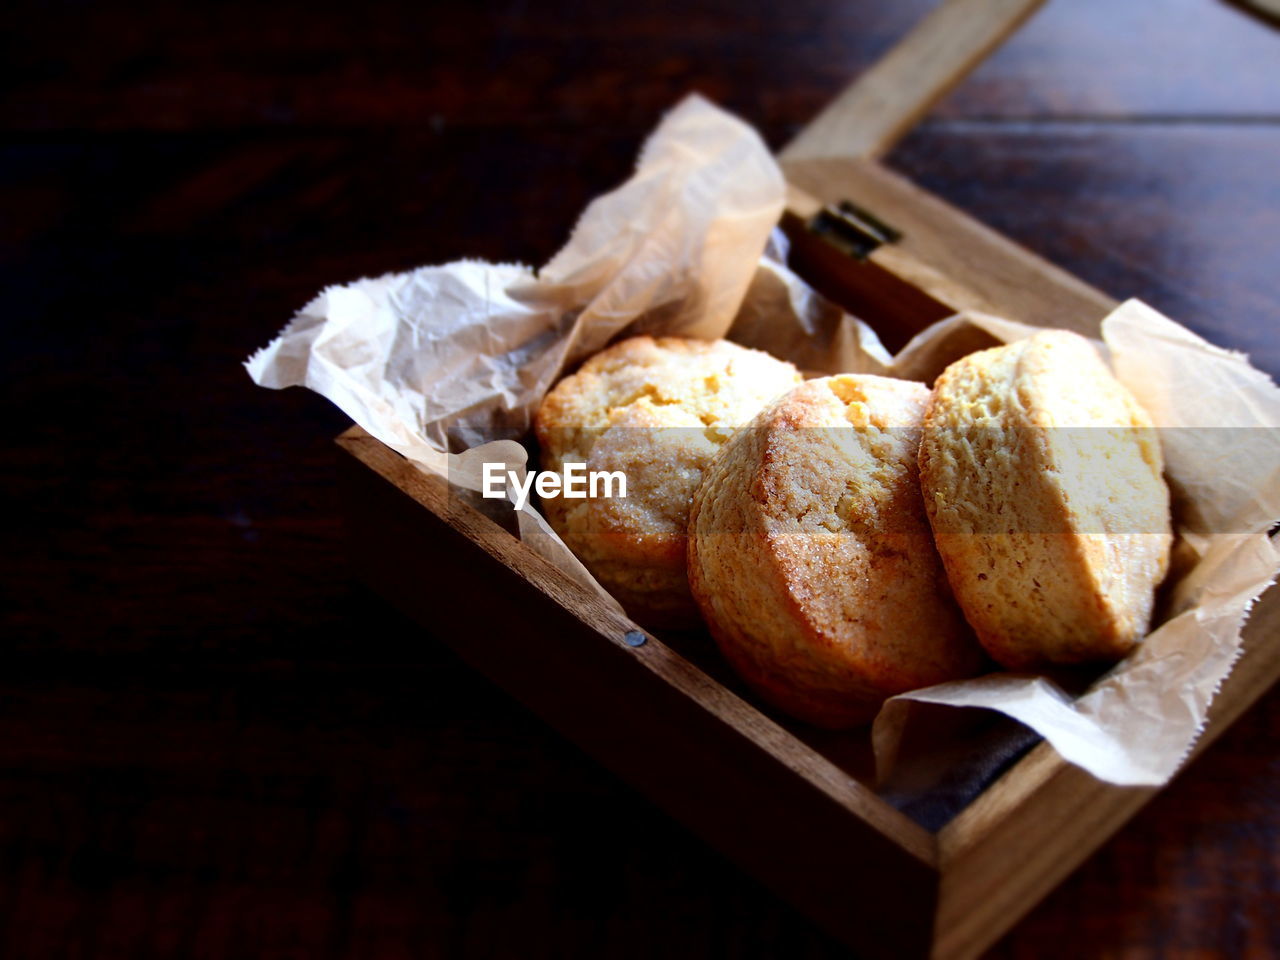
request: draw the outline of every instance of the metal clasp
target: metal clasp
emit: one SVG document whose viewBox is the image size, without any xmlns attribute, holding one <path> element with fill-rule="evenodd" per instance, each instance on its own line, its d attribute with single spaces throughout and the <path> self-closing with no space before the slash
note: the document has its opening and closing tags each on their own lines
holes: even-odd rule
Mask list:
<svg viewBox="0 0 1280 960">
<path fill-rule="evenodd" d="M 895 242 L 901 238 L 902 234 L 867 211 L 848 201 L 842 201 L 837 205 L 826 205 L 805 224 L 808 230 L 845 254 L 860 259 L 864 259 L 882 244 Z"/>
</svg>

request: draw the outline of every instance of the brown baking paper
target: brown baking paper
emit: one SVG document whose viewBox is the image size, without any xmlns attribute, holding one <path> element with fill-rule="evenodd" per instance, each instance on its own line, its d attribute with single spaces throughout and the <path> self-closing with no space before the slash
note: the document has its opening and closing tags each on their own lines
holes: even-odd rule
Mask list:
<svg viewBox="0 0 1280 960">
<path fill-rule="evenodd" d="M 256 383 L 276 388 L 301 384 L 324 394 L 371 434 L 419 465 L 466 489 L 480 490 L 480 464 L 489 460 L 522 471 L 528 456 L 519 444 L 543 395 L 566 367 L 626 331 L 729 338 L 780 355 L 812 373 L 871 372 L 928 380 L 963 352 L 1026 335 L 1035 328 L 994 317 L 965 315 L 937 324 L 891 358 L 870 329 L 810 289 L 785 267 L 785 241 L 772 229 L 784 206 L 784 180 L 763 142 L 748 126 L 695 95 L 676 106 L 646 143 L 632 179 L 588 206 L 565 248 L 537 274 L 522 266 L 463 261 L 327 288 L 245 366 Z M 1075 699 L 1048 678 L 996 675 L 917 691 L 889 701 L 872 733 L 882 771 L 893 764 L 912 701 L 997 710 L 1034 728 L 1072 762 L 1115 784 L 1162 784 L 1170 778 L 1196 739 L 1213 696 L 1238 654 L 1243 617 L 1280 566 L 1266 531 L 1280 512 L 1280 391 L 1241 356 L 1220 350 L 1134 300 L 1105 319 L 1100 343 L 1118 375 L 1147 407 L 1162 432 L 1182 539 L 1183 571 L 1170 590 L 1170 615 L 1136 652 Z M 605 593 L 537 513 L 527 505 L 517 513 L 521 538 L 592 590 Z"/>
</svg>

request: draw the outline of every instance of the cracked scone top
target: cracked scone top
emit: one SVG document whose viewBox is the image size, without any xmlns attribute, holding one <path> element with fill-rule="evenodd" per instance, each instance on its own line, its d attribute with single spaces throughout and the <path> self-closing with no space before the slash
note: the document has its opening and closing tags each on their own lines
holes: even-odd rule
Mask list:
<svg viewBox="0 0 1280 960">
<path fill-rule="evenodd" d="M 802 380 L 794 365 L 730 342 L 641 336 L 622 341 L 591 357 L 577 372 L 561 381 L 545 398 L 535 420 L 544 470 L 562 471 L 566 462 L 586 463 L 586 471 L 622 471 L 627 479 L 627 497 L 585 499 L 544 498 L 543 507 L 550 524 L 599 581 L 636 617 L 654 625 L 681 626 L 697 623 L 697 609 L 689 592 L 685 561 L 688 513 L 693 493 L 717 450 L 767 403 Z"/>
<path fill-rule="evenodd" d="M 929 530 L 918 482 L 917 453 L 920 423 L 930 391 L 923 384 L 869 375 L 843 375 L 808 381 L 767 407 L 719 453 L 696 495 L 690 519 L 689 570 L 693 592 L 721 650 L 742 678 L 778 708 L 817 725 L 839 728 L 870 720 L 887 696 L 974 674 L 982 656 L 951 594 Z"/>
<path fill-rule="evenodd" d="M 1169 493 L 1162 476 L 1162 450 L 1149 417 L 1084 338 L 1066 331 L 1045 331 L 1007 345 L 974 353 L 950 365 L 938 379 L 925 422 L 920 454 L 921 480 L 936 540 L 957 598 L 987 651 L 1001 664 L 1014 670 L 1122 658 L 1147 633 L 1157 587 L 1166 573 L 1171 538 Z"/>
</svg>

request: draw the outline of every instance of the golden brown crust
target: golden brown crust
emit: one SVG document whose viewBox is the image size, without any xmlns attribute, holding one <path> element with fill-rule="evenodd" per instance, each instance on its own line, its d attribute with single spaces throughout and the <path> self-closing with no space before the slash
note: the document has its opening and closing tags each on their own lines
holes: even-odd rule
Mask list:
<svg viewBox="0 0 1280 960">
<path fill-rule="evenodd" d="M 1169 500 L 1158 441 L 1148 415 L 1109 371 L 1087 340 L 1066 331 L 1046 331 L 1012 344 L 975 353 L 951 365 L 938 380 L 925 419 L 920 455 L 921 481 L 934 534 L 956 597 L 984 646 L 995 659 L 1010 669 L 1031 669 L 1051 663 L 1074 663 L 1120 659 L 1146 634 L 1155 590 L 1167 570 L 1170 535 Z"/>
<path fill-rule="evenodd" d="M 719 645 L 739 674 L 767 699 L 790 714 L 826 727 L 844 727 L 869 720 L 887 696 L 973 674 L 981 654 L 951 596 L 925 517 L 917 477 L 919 426 L 929 391 L 921 384 L 879 377 L 846 375 L 809 381 L 772 404 L 720 451 L 697 491 L 690 519 L 689 562 L 691 588 Z"/>
<path fill-rule="evenodd" d="M 729 342 L 641 336 L 619 342 L 589 359 L 576 373 L 562 380 L 545 398 L 534 421 L 545 470 L 562 471 L 565 462 L 584 462 L 588 471 L 622 471 L 627 477 L 628 497 L 577 500 L 545 498 L 542 506 L 552 526 L 597 578 L 636 617 L 654 625 L 681 626 L 697 623 L 697 611 L 689 592 L 685 562 L 688 508 L 703 472 L 720 446 L 767 402 L 801 381 L 792 364 Z"/>
</svg>

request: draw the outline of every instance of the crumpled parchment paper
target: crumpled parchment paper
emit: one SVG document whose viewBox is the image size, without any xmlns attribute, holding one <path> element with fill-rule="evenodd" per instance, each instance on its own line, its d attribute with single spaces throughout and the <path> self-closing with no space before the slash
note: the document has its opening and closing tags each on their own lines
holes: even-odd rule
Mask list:
<svg viewBox="0 0 1280 960">
<path fill-rule="evenodd" d="M 263 387 L 307 386 L 332 400 L 368 432 L 419 465 L 479 491 L 482 462 L 522 471 L 528 456 L 519 444 L 543 395 L 566 367 L 626 331 L 732 338 L 790 360 L 810 373 L 869 372 L 929 380 L 954 358 L 958 342 L 972 349 L 975 329 L 992 344 L 1026 336 L 1036 328 L 996 317 L 961 315 L 935 325 L 891 358 L 869 328 L 811 290 L 785 266 L 785 242 L 771 233 L 783 210 L 785 186 L 780 170 L 754 130 L 696 95 L 679 104 L 648 139 L 631 180 L 588 205 L 565 248 L 536 274 L 526 267 L 462 261 L 327 288 L 245 366 Z M 1184 552 L 1191 558 L 1172 591 L 1171 613 L 1136 652 L 1074 699 L 1049 678 L 1000 674 L 918 690 L 889 701 L 872 730 L 879 766 L 891 767 L 912 701 L 997 710 L 1033 728 L 1070 761 L 1115 784 L 1158 785 L 1172 777 L 1202 728 L 1210 701 L 1239 654 L 1240 631 L 1249 607 L 1280 570 L 1280 557 L 1266 533 L 1280 512 L 1280 390 L 1241 356 L 1219 349 L 1137 301 L 1128 301 L 1105 319 L 1099 336 L 1114 370 L 1144 404 L 1161 430 Z M 522 539 L 591 590 L 604 592 L 532 507 L 517 512 Z"/>
</svg>

